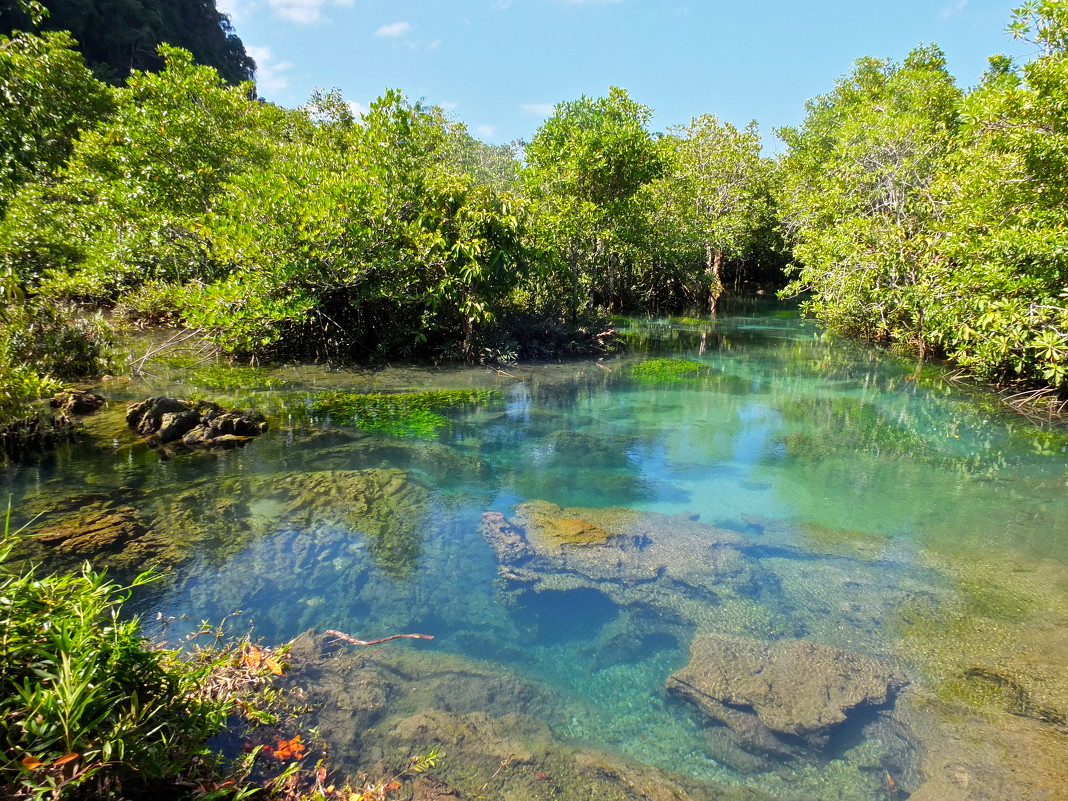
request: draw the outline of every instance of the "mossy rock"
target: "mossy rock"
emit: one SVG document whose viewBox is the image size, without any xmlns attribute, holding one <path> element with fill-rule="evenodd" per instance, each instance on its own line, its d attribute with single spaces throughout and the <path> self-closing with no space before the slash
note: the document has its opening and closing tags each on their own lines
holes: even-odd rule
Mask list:
<svg viewBox="0 0 1068 801">
<path fill-rule="evenodd" d="M 563 514 L 560 506 L 542 501 L 531 501 L 520 506 L 518 512 L 528 523 L 528 532 L 542 542 L 538 543 L 550 550 L 558 550 L 563 546 L 578 546 L 603 545 L 616 535 L 580 517 Z"/>
<path fill-rule="evenodd" d="M 54 516 L 41 528 L 34 532 L 34 540 L 59 562 L 105 561 L 117 569 L 138 570 L 151 563 L 167 549 L 167 542 L 152 530 L 151 523 L 134 506 L 109 499 L 99 499 L 88 503 L 74 511 Z"/>
</svg>

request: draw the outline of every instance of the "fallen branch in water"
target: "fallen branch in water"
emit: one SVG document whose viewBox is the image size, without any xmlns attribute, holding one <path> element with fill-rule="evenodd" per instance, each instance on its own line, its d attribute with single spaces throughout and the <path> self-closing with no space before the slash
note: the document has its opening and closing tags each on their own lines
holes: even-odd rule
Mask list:
<svg viewBox="0 0 1068 801">
<path fill-rule="evenodd" d="M 371 640 L 361 640 L 339 631 L 335 630 L 327 630 L 323 633 L 334 637 L 339 641 L 361 646 L 367 646 L 380 644 L 392 640 L 401 638 L 422 639 L 434 639 L 433 635 L 417 634 L 400 634 L 388 636 L 384 638 Z"/>
</svg>

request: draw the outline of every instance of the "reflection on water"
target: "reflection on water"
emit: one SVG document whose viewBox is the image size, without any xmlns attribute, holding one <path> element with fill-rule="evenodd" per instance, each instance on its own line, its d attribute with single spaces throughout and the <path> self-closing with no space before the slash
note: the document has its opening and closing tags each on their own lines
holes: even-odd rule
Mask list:
<svg viewBox="0 0 1068 801">
<path fill-rule="evenodd" d="M 501 665 L 556 693 L 553 734 L 698 779 L 751 787 L 772 797 L 873 799 L 908 796 L 971 742 L 1003 737 L 1040 778 L 1057 768 L 1037 766 L 1029 747 L 1068 722 L 1068 570 L 1067 434 L 1037 430 L 956 392 L 931 369 L 894 361 L 872 350 L 824 341 L 816 329 L 779 312 L 750 313 L 705 324 L 634 323 L 630 355 L 593 362 L 487 369 L 400 369 L 368 374 L 295 366 L 244 376 L 251 384 L 211 391 L 220 402 L 256 406 L 272 415 L 272 429 L 244 451 L 161 460 L 124 431 L 120 402 L 150 395 L 201 392 L 195 372 L 165 371 L 143 382 L 107 385 L 114 409 L 91 423 L 95 438 L 4 473 L 21 514 L 49 510 L 40 523 L 57 541 L 87 521 L 122 521 L 126 539 L 86 544 L 97 560 L 130 571 L 149 563 L 175 569 L 137 601 L 141 610 L 196 622 L 241 611 L 269 641 L 286 640 L 313 626 L 367 637 L 409 631 L 434 634 L 434 643 L 389 646 Z M 665 690 L 665 682 L 690 662 L 693 642 L 744 650 L 797 641 L 833 648 L 834 660 L 875 659 L 906 676 L 887 699 L 842 686 L 846 723 L 809 732 L 800 707 L 780 725 L 736 675 L 723 678 L 711 711 Z M 449 422 L 433 440 L 390 438 L 318 418 L 311 400 L 322 390 L 384 392 L 457 389 L 499 389 L 497 399 L 442 412 Z M 699 362 L 656 378 L 631 369 L 651 357 Z M 487 533 L 486 518 L 517 532 L 510 552 Z M 985 782 L 1009 782 L 1016 764 L 986 767 Z M 515 698 L 515 711 L 545 719 L 541 706 Z M 767 674 L 791 668 L 751 656 Z M 981 708 L 985 723 L 953 724 Z M 516 509 L 536 499 L 539 517 Z"/>
</svg>

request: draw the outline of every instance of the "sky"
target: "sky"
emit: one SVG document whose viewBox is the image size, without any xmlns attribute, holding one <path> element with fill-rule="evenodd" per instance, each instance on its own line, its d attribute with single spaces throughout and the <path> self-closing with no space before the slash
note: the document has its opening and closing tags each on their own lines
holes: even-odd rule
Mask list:
<svg viewBox="0 0 1068 801">
<path fill-rule="evenodd" d="M 807 100 L 830 91 L 858 57 L 870 56 L 900 61 L 920 42 L 940 45 L 961 87 L 974 86 L 996 52 L 1025 58 L 1033 48 L 1004 34 L 1013 0 L 705 0 L 259 0 L 217 0 L 258 65 L 257 82 L 261 97 L 288 107 L 300 106 L 315 89 L 337 89 L 359 111 L 388 88 L 401 89 L 409 98 L 440 106 L 479 139 L 496 144 L 530 138 L 558 102 L 606 95 L 611 85 L 626 89 L 632 99 L 653 109 L 652 130 L 661 132 L 707 112 L 740 127 L 755 119 L 770 153 L 781 149 L 772 129 L 801 124 Z"/>
</svg>

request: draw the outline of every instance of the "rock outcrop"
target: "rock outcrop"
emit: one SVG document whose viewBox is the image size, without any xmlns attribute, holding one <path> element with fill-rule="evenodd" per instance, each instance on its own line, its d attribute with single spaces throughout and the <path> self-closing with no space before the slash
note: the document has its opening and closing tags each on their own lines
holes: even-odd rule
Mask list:
<svg viewBox="0 0 1068 801">
<path fill-rule="evenodd" d="M 218 404 L 208 401 L 187 401 L 165 397 L 155 397 L 129 405 L 126 417 L 127 423 L 152 447 L 169 456 L 205 449 L 226 449 L 243 446 L 267 430 L 267 422 L 261 413 L 228 411 Z"/>
<path fill-rule="evenodd" d="M 891 704 L 897 691 L 907 683 L 897 669 L 878 659 L 805 640 L 764 642 L 707 634 L 694 638 L 689 665 L 668 677 L 667 692 L 692 704 L 709 723 L 727 730 L 715 733 L 721 744 L 718 755 L 737 765 L 740 756 L 731 752 L 736 748 L 753 755 L 779 757 L 806 755 L 824 749 L 850 716 L 861 709 L 882 707 Z"/>
</svg>

